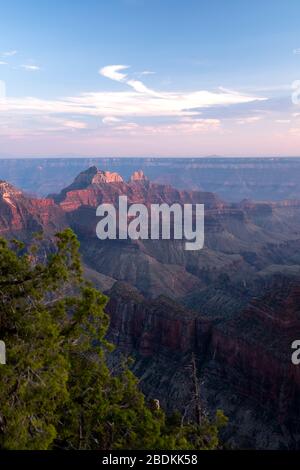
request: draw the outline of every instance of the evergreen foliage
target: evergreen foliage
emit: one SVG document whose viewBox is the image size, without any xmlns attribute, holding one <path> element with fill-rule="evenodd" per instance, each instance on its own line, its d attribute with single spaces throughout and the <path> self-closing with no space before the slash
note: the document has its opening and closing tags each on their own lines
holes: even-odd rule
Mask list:
<svg viewBox="0 0 300 470">
<path fill-rule="evenodd" d="M 210 449 L 219 447 L 218 431 L 226 422 L 223 412 L 218 411 L 213 422 L 205 419 L 200 426 L 192 423 L 184 423 L 178 414 L 168 418 L 162 410 L 153 410 L 147 404 L 143 395 L 138 388 L 137 380 L 125 363 L 117 374 L 111 373 L 107 365 L 107 356 L 113 347 L 104 339 L 110 322 L 104 311 L 107 298 L 82 279 L 80 259 L 78 252 L 79 244 L 73 232 L 69 229 L 57 234 L 57 250 L 43 263 L 37 261 L 35 244 L 26 248 L 16 240 L 12 245 L 0 238 L 0 338 L 6 342 L 7 364 L 0 366 L 0 449 L 7 449 L 175 449 Z"/>
</svg>

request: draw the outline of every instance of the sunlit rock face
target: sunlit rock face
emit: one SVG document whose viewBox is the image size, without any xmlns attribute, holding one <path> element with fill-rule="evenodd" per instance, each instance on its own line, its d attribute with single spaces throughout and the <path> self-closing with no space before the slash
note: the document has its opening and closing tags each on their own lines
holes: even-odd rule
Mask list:
<svg viewBox="0 0 300 470">
<path fill-rule="evenodd" d="M 144 170 L 136 170 L 138 171 L 134 171 L 130 178 L 131 183 L 132 182 L 137 181 L 147 181 L 148 179 L 145 175 L 143 171 Z"/>
<path fill-rule="evenodd" d="M 58 230 L 66 226 L 65 215 L 62 209 L 55 203 L 53 199 L 41 199 L 32 197 L 25 194 L 20 190 L 5 181 L 0 181 L 0 235 L 16 234 L 22 231 L 22 237 L 29 235 L 35 231 L 42 231 L 47 234 Z"/>
</svg>

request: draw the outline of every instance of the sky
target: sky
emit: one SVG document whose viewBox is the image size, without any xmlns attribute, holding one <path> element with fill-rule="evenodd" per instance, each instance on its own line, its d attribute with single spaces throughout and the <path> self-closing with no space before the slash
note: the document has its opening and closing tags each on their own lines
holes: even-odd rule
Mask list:
<svg viewBox="0 0 300 470">
<path fill-rule="evenodd" d="M 33 156 L 175 156 L 182 157 L 218 155 L 227 156 L 300 156 L 300 0 L 253 0 L 249 2 L 238 0 L 88 0 L 2 0 L 0 6 L 0 156 Z"/>
</svg>

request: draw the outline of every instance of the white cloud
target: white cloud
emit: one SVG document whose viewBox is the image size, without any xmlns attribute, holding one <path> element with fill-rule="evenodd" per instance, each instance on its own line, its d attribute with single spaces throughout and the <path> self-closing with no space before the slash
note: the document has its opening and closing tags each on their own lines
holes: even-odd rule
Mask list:
<svg viewBox="0 0 300 470">
<path fill-rule="evenodd" d="M 126 83 L 133 88 L 136 92 L 141 93 L 153 94 L 157 95 L 157 93 L 150 89 L 140 81 L 138 80 L 130 80 L 126 81 Z"/>
<path fill-rule="evenodd" d="M 290 128 L 289 130 L 289 134 L 295 137 L 300 137 L 300 128 Z"/>
<path fill-rule="evenodd" d="M 251 116 L 243 119 L 239 119 L 236 121 L 240 124 L 249 124 L 257 122 L 263 119 L 263 117 L 261 116 Z"/>
<path fill-rule="evenodd" d="M 139 136 L 152 135 L 166 135 L 183 134 L 187 135 L 218 131 L 220 127 L 221 122 L 217 119 L 193 119 L 185 118 L 181 122 L 168 124 L 156 125 L 140 125 L 136 123 L 132 122 L 128 122 L 118 126 L 114 127 L 114 131 L 121 132 L 125 132 L 131 135 Z"/>
<path fill-rule="evenodd" d="M 16 114 L 11 115 L 5 118 L 0 112 L 0 135 L 9 135 L 13 136 L 16 135 L 20 136 L 33 135 L 42 135 L 46 133 L 65 133 L 66 130 L 74 131 L 88 128 L 88 123 L 83 121 L 72 119 L 66 119 L 53 116 L 44 115 L 28 116 L 20 116 Z"/>
<path fill-rule="evenodd" d="M 16 50 L 12 50 L 4 52 L 2 54 L 3 57 L 8 57 L 16 55 L 18 51 Z"/>
<path fill-rule="evenodd" d="M 265 93 L 274 92 L 291 91 L 292 87 L 292 85 L 287 83 L 288 84 L 280 83 L 282 84 L 263 86 L 253 86 L 247 87 L 248 92 L 255 93 Z M 240 88 L 241 91 L 244 88 Z"/>
<path fill-rule="evenodd" d="M 99 70 L 99 74 L 105 77 L 115 81 L 121 82 L 125 80 L 127 76 L 127 74 L 120 73 L 121 70 L 124 70 L 129 68 L 129 66 L 125 65 L 109 65 L 104 67 Z"/>
<path fill-rule="evenodd" d="M 6 96 L 6 85 L 4 81 L 0 80 L 0 104 L 2 107 L 5 102 Z M 1 110 L 1 106 L 0 108 Z"/>
<path fill-rule="evenodd" d="M 128 67 L 124 65 L 110 65 L 101 69 L 99 73 L 108 78 L 121 83 L 126 88 L 120 91 L 110 91 L 88 92 L 77 95 L 55 99 L 42 99 L 34 97 L 28 97 L 14 98 L 9 96 L 1 105 L 0 116 L 4 124 L 13 124 L 8 120 L 13 118 L 17 121 L 28 123 L 28 131 L 49 129 L 49 131 L 60 130 L 65 128 L 76 129 L 84 129 L 89 127 L 84 121 L 86 117 L 101 118 L 103 124 L 101 132 L 126 131 L 150 134 L 169 134 L 173 132 L 186 133 L 199 133 L 218 130 L 221 124 L 219 119 L 201 119 L 201 109 L 217 106 L 225 106 L 262 100 L 265 98 L 222 88 L 214 91 L 204 90 L 162 92 L 150 89 L 140 80 L 129 79 L 127 74 L 120 72 Z M 156 123 L 152 125 L 143 125 L 132 122 L 138 119 L 154 119 L 164 117 L 164 123 Z M 247 122 L 253 122 L 259 118 L 251 117 Z M 28 66 L 34 71 L 36 66 Z M 73 118 L 78 116 L 78 121 Z M 126 89 L 127 85 L 132 89 Z"/>
<path fill-rule="evenodd" d="M 86 129 L 87 127 L 87 123 L 78 121 L 73 121 L 67 120 L 62 122 L 63 126 L 74 129 Z"/>
<path fill-rule="evenodd" d="M 107 116 L 103 118 L 102 121 L 105 124 L 111 125 L 116 123 L 121 122 L 121 119 L 117 118 L 113 116 Z"/>
<path fill-rule="evenodd" d="M 151 75 L 156 73 L 157 72 L 146 70 L 143 71 L 139 74 L 142 75 Z"/>
<path fill-rule="evenodd" d="M 29 71 L 36 71 L 40 70 L 40 67 L 36 65 L 32 65 L 24 64 L 22 65 L 21 66 L 21 67 Z"/>
<path fill-rule="evenodd" d="M 7 62 L 3 61 L 0 61 L 0 65 L 7 65 Z"/>
<path fill-rule="evenodd" d="M 115 126 L 115 130 L 120 131 L 135 131 L 143 128 L 143 126 L 139 126 L 137 123 L 131 122 L 127 122 L 129 123 L 125 123 L 116 127 Z"/>
<path fill-rule="evenodd" d="M 149 88 L 142 82 L 138 80 L 132 79 L 127 80 L 128 74 L 120 73 L 120 70 L 125 70 L 130 67 L 126 65 L 110 65 L 104 67 L 99 70 L 99 74 L 105 77 L 116 81 L 125 83 L 134 89 L 137 93 L 145 93 L 155 95 L 157 95 L 157 93 Z"/>
<path fill-rule="evenodd" d="M 119 118 L 131 116 L 151 117 L 166 116 L 179 116 L 198 115 L 201 109 L 219 105 L 228 105 L 240 103 L 247 103 L 252 101 L 265 99 L 243 94 L 236 94 L 215 92 L 204 90 L 185 93 L 183 92 L 166 92 L 162 94 L 157 93 L 157 97 L 150 94 L 135 91 L 101 92 L 93 92 L 83 93 L 76 96 L 53 100 L 41 99 L 33 97 L 14 98 L 8 97 L 6 103 L 1 108 L 1 112 L 16 112 L 29 114 L 46 113 L 50 114 L 59 113 L 107 117 L 112 116 Z"/>
</svg>

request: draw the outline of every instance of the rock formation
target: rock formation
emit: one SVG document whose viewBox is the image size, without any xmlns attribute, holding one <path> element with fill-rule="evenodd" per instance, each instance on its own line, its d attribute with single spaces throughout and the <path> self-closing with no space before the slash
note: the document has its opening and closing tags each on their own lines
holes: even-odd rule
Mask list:
<svg viewBox="0 0 300 470">
<path fill-rule="evenodd" d="M 136 170 L 138 171 L 134 171 L 130 178 L 130 182 L 139 181 L 147 181 L 148 179 L 145 175 L 143 171 L 144 170 Z"/>
<path fill-rule="evenodd" d="M 5 182 L 0 182 L 0 236 L 29 239 L 33 232 L 42 231 L 50 238 L 63 227 L 71 226 L 79 237 L 86 275 L 101 289 L 107 290 L 110 299 L 107 310 L 111 318 L 109 337 L 117 346 L 116 353 L 130 354 L 136 358 L 135 371 L 140 377 L 143 390 L 169 409 L 179 408 L 183 411 L 191 396 L 191 385 L 188 370 L 191 354 L 195 354 L 199 368 L 199 380 L 204 381 L 201 391 L 209 409 L 213 411 L 219 406 L 230 416 L 230 423 L 226 437 L 233 444 L 249 447 L 299 446 L 300 369 L 291 364 L 291 341 L 300 338 L 300 257 L 300 204 L 298 200 L 254 203 L 250 200 L 229 204 L 210 192 L 179 190 L 171 186 L 150 182 L 141 171 L 134 172 L 128 183 L 120 175 L 92 167 L 77 176 L 72 184 L 58 194 L 45 199 L 37 199 L 27 195 Z M 101 241 L 96 238 L 96 207 L 103 202 L 114 202 L 125 193 L 130 204 L 139 202 L 148 206 L 152 203 L 205 203 L 205 248 L 198 252 L 186 252 L 180 240 L 113 240 Z"/>
</svg>

